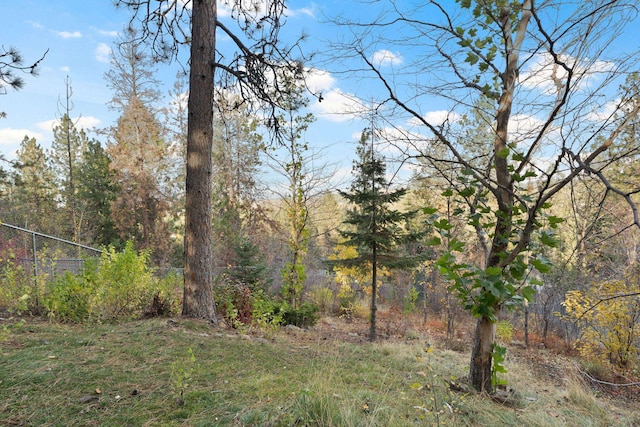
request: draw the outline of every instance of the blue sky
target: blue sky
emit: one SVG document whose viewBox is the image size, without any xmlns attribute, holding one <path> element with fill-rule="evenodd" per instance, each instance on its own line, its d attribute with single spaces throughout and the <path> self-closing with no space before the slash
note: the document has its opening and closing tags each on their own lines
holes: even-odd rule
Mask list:
<svg viewBox="0 0 640 427">
<path fill-rule="evenodd" d="M 11 160 L 25 135 L 36 138 L 43 147 L 49 148 L 52 138 L 52 127 L 63 112 L 61 105 L 65 92 L 65 79 L 69 77 L 73 93 L 71 117 L 77 120 L 77 127 L 88 129 L 106 127 L 114 123 L 119 113 L 106 108 L 113 92 L 107 87 L 104 75 L 109 69 L 109 53 L 118 34 L 128 22 L 129 12 L 125 9 L 116 9 L 110 0 L 26 0 L 17 2 L 3 2 L 1 9 L 3 18 L 0 28 L 0 43 L 6 50 L 13 46 L 20 51 L 26 64 L 36 60 L 48 49 L 37 76 L 24 75 L 25 85 L 19 92 L 7 87 L 0 96 L 0 110 L 7 114 L 6 119 L 0 119 L 0 153 Z M 331 108 L 333 99 L 329 99 L 315 109 L 317 120 L 307 136 L 309 140 L 319 138 L 318 146 L 332 148 L 334 155 L 336 145 L 343 146 L 341 155 L 335 156 L 348 171 L 351 167 L 350 156 L 355 147 L 346 141 L 355 141 L 353 136 L 363 125 L 359 122 L 351 122 L 335 115 L 323 116 L 322 112 Z M 285 33 L 296 36 L 303 30 L 316 32 L 321 11 L 313 3 L 295 2 L 300 4 L 299 8 L 290 10 Z M 172 87 L 178 66 L 174 64 L 158 64 L 158 75 L 165 85 L 162 93 L 167 94 Z M 330 75 L 316 75 L 314 86 L 324 90 L 334 87 L 337 83 Z"/>
<path fill-rule="evenodd" d="M 108 127 L 116 121 L 119 112 L 108 110 L 107 103 L 113 96 L 103 77 L 109 69 L 109 53 L 118 34 L 128 22 L 130 12 L 125 9 L 116 9 L 111 0 L 23 0 L 2 2 L 2 24 L 0 28 L 0 44 L 5 48 L 16 47 L 22 54 L 25 63 L 37 60 L 48 49 L 46 57 L 41 64 L 38 77 L 24 76 L 25 88 L 17 92 L 9 88 L 0 97 L 0 111 L 6 112 L 8 118 L 0 119 L 0 153 L 11 159 L 24 136 L 35 137 L 43 147 L 48 148 L 51 144 L 53 123 L 63 114 L 60 102 L 64 100 L 65 80 L 69 76 L 73 92 L 71 117 L 77 120 L 77 126 L 88 129 Z M 354 108 L 354 101 L 344 97 L 345 94 L 355 94 L 366 100 L 375 95 L 377 86 L 367 79 L 347 79 L 345 75 L 327 72 L 318 67 L 309 85 L 323 91 L 323 103 L 312 102 L 311 108 L 317 119 L 305 136 L 314 147 L 325 148 L 330 162 L 337 162 L 342 174 L 348 174 L 360 131 L 369 124 L 365 120 L 338 113 Z M 323 41 L 339 37 L 336 28 L 325 23 L 327 15 L 335 16 L 344 12 L 363 19 L 378 14 L 378 7 L 350 1 L 320 0 L 315 2 L 299 0 L 288 2 L 289 8 L 287 22 L 283 34 L 287 37 L 297 37 L 303 29 L 311 36 L 304 46 L 309 50 L 327 50 Z M 371 47 L 371 61 L 399 69 L 412 62 L 412 46 L 397 46 L 388 50 L 382 43 Z M 441 120 L 448 105 L 433 100 L 421 101 L 421 114 L 434 122 Z M 617 46 L 631 50 L 638 50 L 640 37 L 640 25 L 631 25 L 619 38 Z M 158 77 L 166 84 L 162 90 L 165 95 L 172 87 L 178 66 L 158 64 Z M 522 117 L 523 127 L 529 126 L 536 118 Z M 341 65 L 333 63 L 332 67 L 335 71 Z M 531 60 L 532 68 L 537 61 Z"/>
</svg>

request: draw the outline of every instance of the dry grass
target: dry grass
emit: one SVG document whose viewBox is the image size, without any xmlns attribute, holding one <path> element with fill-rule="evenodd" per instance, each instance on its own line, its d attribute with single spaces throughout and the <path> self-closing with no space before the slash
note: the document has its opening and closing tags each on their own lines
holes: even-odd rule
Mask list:
<svg viewBox="0 0 640 427">
<path fill-rule="evenodd" d="M 393 336 L 374 344 L 366 342 L 366 322 L 345 324 L 335 319 L 324 319 L 317 330 L 308 331 L 284 329 L 265 338 L 255 331 L 242 334 L 235 330 L 215 329 L 205 323 L 180 319 L 153 319 L 116 325 L 75 326 L 29 321 L 5 321 L 0 323 L 0 425 L 67 426 L 216 426 L 405 426 L 422 425 L 479 426 L 608 426 L 640 425 L 638 413 L 596 398 L 568 369 L 570 360 L 556 360 L 553 369 L 535 369 L 525 355 L 514 352 L 507 360 L 512 402 L 501 403 L 469 391 L 463 380 L 468 364 L 468 354 L 445 349 L 428 329 L 412 328 L 406 337 Z M 186 386 L 181 402 L 175 366 L 181 367 Z M 189 363 L 189 347 L 195 356 L 195 363 Z M 430 344 L 431 351 L 425 351 L 425 343 Z"/>
</svg>

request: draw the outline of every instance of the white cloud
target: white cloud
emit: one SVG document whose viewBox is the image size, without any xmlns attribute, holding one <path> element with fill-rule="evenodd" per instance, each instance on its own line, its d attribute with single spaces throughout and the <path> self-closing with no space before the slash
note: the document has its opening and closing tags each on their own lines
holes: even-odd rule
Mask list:
<svg viewBox="0 0 640 427">
<path fill-rule="evenodd" d="M 597 105 L 590 113 L 585 116 L 586 120 L 594 122 L 604 122 L 611 119 L 612 116 L 619 110 L 621 99 L 617 99 L 608 102 L 603 105 Z"/>
<path fill-rule="evenodd" d="M 17 146 L 21 143 L 25 136 L 36 138 L 38 140 L 42 139 L 42 134 L 26 129 L 0 128 L 0 146 Z"/>
<path fill-rule="evenodd" d="M 101 123 L 101 120 L 92 116 L 79 116 L 71 119 L 74 124 L 75 128 L 79 130 L 84 129 L 88 130 L 93 128 L 97 126 Z M 43 121 L 36 124 L 38 128 L 46 132 L 52 132 L 53 128 L 59 124 L 59 119 L 53 119 L 51 120 Z"/>
<path fill-rule="evenodd" d="M 30 24 L 33 28 L 41 30 L 44 29 L 44 26 L 38 22 L 32 21 L 25 21 Z"/>
<path fill-rule="evenodd" d="M 548 54 L 540 54 L 535 56 L 528 66 L 520 75 L 520 81 L 522 85 L 530 89 L 535 89 L 547 95 L 556 95 L 558 90 L 556 84 L 565 84 L 569 73 L 561 66 L 555 63 L 553 57 Z M 597 78 L 598 74 L 611 72 L 614 68 L 615 64 L 603 61 L 583 61 L 576 64 L 576 59 L 568 55 L 560 55 L 559 59 L 569 67 L 573 67 L 573 75 L 572 79 L 574 84 L 579 82 L 580 87 L 589 87 L 593 82 Z"/>
<path fill-rule="evenodd" d="M 368 110 L 359 100 L 352 95 L 344 93 L 339 89 L 334 89 L 322 94 L 322 100 L 313 104 L 311 108 L 316 114 L 332 121 L 339 122 L 344 122 L 357 117 L 361 116 L 363 112 Z"/>
<path fill-rule="evenodd" d="M 95 55 L 96 59 L 100 62 L 108 63 L 110 59 L 111 51 L 111 47 L 105 43 L 99 43 L 95 50 Z"/>
<path fill-rule="evenodd" d="M 57 35 L 65 39 L 74 38 L 81 38 L 82 34 L 78 31 L 71 32 L 65 31 L 52 31 Z"/>
<path fill-rule="evenodd" d="M 81 117 L 74 119 L 74 124 L 77 129 L 86 129 L 88 130 L 96 127 L 102 122 L 101 119 L 91 116 L 81 116 Z"/>
<path fill-rule="evenodd" d="M 336 80 L 332 77 L 330 73 L 324 70 L 312 68 L 313 69 L 307 69 L 305 73 L 305 82 L 308 89 L 314 94 L 315 94 L 331 89 L 335 84 Z"/>
<path fill-rule="evenodd" d="M 383 49 L 375 52 L 372 56 L 371 60 L 373 64 L 378 66 L 391 65 L 398 65 L 402 63 L 404 59 L 400 56 L 388 50 Z"/>
<path fill-rule="evenodd" d="M 315 5 L 312 7 L 308 7 L 297 9 L 287 9 L 286 13 L 286 16 L 291 16 L 289 17 L 304 15 L 310 17 L 315 17 Z"/>
<path fill-rule="evenodd" d="M 531 115 L 520 114 L 512 115 L 509 124 L 509 140 L 518 142 L 528 138 L 540 132 L 545 122 Z"/>
<path fill-rule="evenodd" d="M 110 37 L 117 37 L 119 34 L 119 32 L 115 30 L 105 30 L 99 29 L 95 27 L 90 27 L 91 29 L 100 35 Z"/>
<path fill-rule="evenodd" d="M 237 8 L 237 3 L 240 2 L 244 11 L 254 18 L 258 19 L 263 16 L 267 10 L 267 0 L 224 0 L 218 3 L 218 10 L 217 8 L 218 17 L 228 17 L 233 15 L 233 9 Z M 184 2 L 184 0 L 179 1 Z"/>
<path fill-rule="evenodd" d="M 423 119 L 428 123 L 435 127 L 441 126 L 446 122 L 450 123 L 449 124 L 457 122 L 462 117 L 457 113 L 452 111 L 444 110 L 436 110 L 434 111 L 430 111 L 423 115 Z M 411 126 L 423 126 L 423 123 L 419 120 L 415 118 L 410 118 L 407 123 Z"/>
<path fill-rule="evenodd" d="M 68 73 L 70 72 L 70 67 L 68 66 L 63 66 L 59 67 L 59 70 L 63 72 Z"/>
</svg>

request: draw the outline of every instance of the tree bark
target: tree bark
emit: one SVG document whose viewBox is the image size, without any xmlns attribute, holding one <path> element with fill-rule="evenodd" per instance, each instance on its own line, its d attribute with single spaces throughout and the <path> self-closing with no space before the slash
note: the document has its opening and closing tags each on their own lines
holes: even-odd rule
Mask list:
<svg viewBox="0 0 640 427">
<path fill-rule="evenodd" d="M 513 188 L 513 180 L 509 171 L 507 158 L 508 142 L 508 127 L 511 116 L 515 88 L 517 81 L 519 62 L 519 53 L 531 15 L 531 0 L 525 0 L 522 6 L 522 15 L 514 32 L 511 26 L 511 15 L 514 11 L 506 4 L 502 9 L 499 21 L 501 25 L 505 42 L 506 63 L 504 72 L 502 76 L 502 89 L 496 113 L 496 132 L 494 140 L 494 163 L 497 187 L 494 192 L 498 206 L 494 235 L 490 251 L 485 268 L 492 267 L 505 267 L 502 263 L 509 248 L 509 243 L 512 231 L 514 193 Z M 499 303 L 491 307 L 494 318 L 486 314 L 479 318 L 476 330 L 471 358 L 470 379 L 472 386 L 478 391 L 492 393 L 493 389 L 491 379 L 493 346 L 495 335 L 495 328 L 494 319 L 501 307 Z"/>
<path fill-rule="evenodd" d="M 495 323 L 491 321 L 484 315 L 477 322 L 470 366 L 470 377 L 473 387 L 480 392 L 493 393 L 492 378 L 492 361 L 493 345 L 495 337 Z"/>
<path fill-rule="evenodd" d="M 191 64 L 189 84 L 187 144 L 185 234 L 185 255 L 183 316 L 207 319 L 217 323 L 215 307 L 212 292 L 213 282 L 212 269 L 213 263 L 212 240 L 212 195 L 211 191 L 214 83 L 215 57 L 216 0 L 193 0 L 192 5 L 192 17 Z"/>
<path fill-rule="evenodd" d="M 377 305 L 377 247 L 374 243 L 372 250 L 372 291 L 370 313 L 370 324 L 369 341 L 374 342 L 377 336 L 376 329 Z"/>
</svg>

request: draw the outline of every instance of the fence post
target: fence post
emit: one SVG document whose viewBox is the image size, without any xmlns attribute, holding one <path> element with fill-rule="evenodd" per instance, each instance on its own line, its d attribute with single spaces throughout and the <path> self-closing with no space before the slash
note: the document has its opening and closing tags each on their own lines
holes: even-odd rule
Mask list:
<svg viewBox="0 0 640 427">
<path fill-rule="evenodd" d="M 35 233 L 32 233 L 32 245 L 33 251 L 34 271 L 34 278 L 36 281 L 36 287 L 37 285 L 38 269 L 37 262 L 36 241 L 36 237 Z"/>
</svg>

